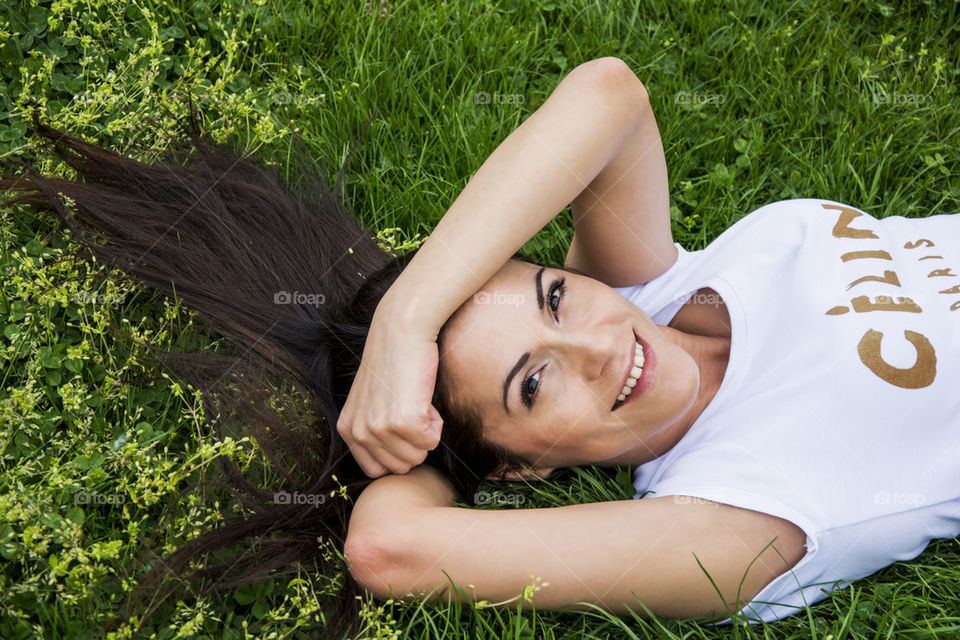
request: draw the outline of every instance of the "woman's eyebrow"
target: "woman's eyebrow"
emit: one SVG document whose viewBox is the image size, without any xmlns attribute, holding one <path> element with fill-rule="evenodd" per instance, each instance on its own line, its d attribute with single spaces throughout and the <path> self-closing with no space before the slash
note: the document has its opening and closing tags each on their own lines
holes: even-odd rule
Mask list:
<svg viewBox="0 0 960 640">
<path fill-rule="evenodd" d="M 510 414 L 507 401 L 509 388 L 512 380 L 529 358 L 531 352 L 525 352 L 518 360 L 506 378 L 503 387 L 503 403 L 505 410 L 508 415 Z"/>
<path fill-rule="evenodd" d="M 542 281 L 542 275 L 546 267 L 541 267 L 537 272 L 535 276 L 536 292 L 538 308 L 542 311 L 544 306 L 544 301 Z"/>
<path fill-rule="evenodd" d="M 529 358 L 531 352 L 525 352 L 518 360 L 507 376 L 503 386 L 503 404 L 506 414 L 510 414 L 507 400 L 510 386 L 512 380 Z M 544 305 L 544 301 L 542 281 L 542 277 L 545 267 L 541 267 L 536 273 L 535 278 L 536 291 L 538 307 L 542 312 Z"/>
</svg>

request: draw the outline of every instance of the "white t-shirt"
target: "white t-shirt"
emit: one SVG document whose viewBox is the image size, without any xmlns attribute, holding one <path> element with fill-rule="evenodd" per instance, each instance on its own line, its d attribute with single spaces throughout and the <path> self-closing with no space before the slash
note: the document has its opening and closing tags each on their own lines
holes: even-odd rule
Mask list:
<svg viewBox="0 0 960 640">
<path fill-rule="evenodd" d="M 960 536 L 960 214 L 913 219 L 896 216 L 878 219 L 849 206 L 825 200 L 801 199 L 771 203 L 745 216 L 703 250 L 688 252 L 678 245 L 679 258 L 665 273 L 646 284 L 615 289 L 659 324 L 667 324 L 687 299 L 703 286 L 721 295 L 731 318 L 731 354 L 719 392 L 684 436 L 669 452 L 635 469 L 636 497 L 691 496 L 770 514 L 793 522 L 806 533 L 806 554 L 794 568 L 773 580 L 741 612 L 742 619 L 773 622 L 827 597 L 825 590 L 841 588 L 896 561 L 914 559 L 933 539 Z"/>
</svg>

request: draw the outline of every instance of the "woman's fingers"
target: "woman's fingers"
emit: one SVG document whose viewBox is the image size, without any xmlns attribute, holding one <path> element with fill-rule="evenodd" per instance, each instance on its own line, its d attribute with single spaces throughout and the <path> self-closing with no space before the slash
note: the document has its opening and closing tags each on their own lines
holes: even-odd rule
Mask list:
<svg viewBox="0 0 960 640">
<path fill-rule="evenodd" d="M 408 441 L 397 438 L 388 440 L 383 442 L 380 448 L 405 464 L 412 468 L 422 463 L 427 457 L 429 450 L 420 447 L 412 444 Z M 370 449 L 377 459 L 384 463 L 377 454 L 376 450 Z"/>
<path fill-rule="evenodd" d="M 431 403 L 428 407 L 428 421 L 427 430 L 428 438 L 424 444 L 428 450 L 432 450 L 438 446 L 440 441 L 442 431 L 443 421 L 439 413 Z"/>
<path fill-rule="evenodd" d="M 358 464 L 366 475 L 371 478 L 377 478 L 389 473 L 388 469 L 377 461 L 362 445 L 355 443 L 353 444 L 348 444 L 349 450 Z"/>
<path fill-rule="evenodd" d="M 370 437 L 360 442 L 365 450 L 369 454 L 380 464 L 394 473 L 402 474 L 422 463 L 426 458 L 430 449 L 435 448 L 434 437 L 422 429 L 409 429 L 401 431 L 398 427 L 390 430 L 386 430 L 377 437 L 368 431 Z M 413 443 L 404 436 L 417 435 L 416 442 L 432 445 L 429 449 Z M 433 431 L 435 426 L 431 425 L 426 428 Z"/>
<path fill-rule="evenodd" d="M 439 444 L 442 425 L 442 421 L 433 406 L 429 405 L 428 415 L 427 419 L 396 421 L 394 427 L 383 427 L 378 435 L 380 440 L 389 450 L 393 451 L 393 445 L 403 443 L 408 444 L 423 452 L 434 449 Z"/>
<path fill-rule="evenodd" d="M 388 449 L 381 447 L 372 447 L 369 451 L 374 458 L 381 464 L 388 469 L 390 473 L 400 474 L 404 474 L 422 462 L 426 457 L 426 452 L 423 452 L 422 459 L 414 453 L 412 458 L 413 462 L 401 458 L 395 455 L 397 449 L 393 448 Z"/>
<path fill-rule="evenodd" d="M 344 418 L 338 422 L 338 430 L 360 466 L 369 477 L 374 478 L 390 473 L 402 474 L 419 465 L 426 459 L 428 452 L 438 446 L 443 422 L 434 408 L 430 405 L 430 418 L 418 427 L 386 426 L 382 423 L 373 428 L 361 429 L 351 426 L 351 420 Z"/>
</svg>

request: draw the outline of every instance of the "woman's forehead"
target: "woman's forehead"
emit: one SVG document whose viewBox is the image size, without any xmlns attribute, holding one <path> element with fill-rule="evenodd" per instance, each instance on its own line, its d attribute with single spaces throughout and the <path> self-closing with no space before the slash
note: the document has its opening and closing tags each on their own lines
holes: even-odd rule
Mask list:
<svg viewBox="0 0 960 640">
<path fill-rule="evenodd" d="M 477 330 L 477 325 L 487 326 L 500 324 L 504 321 L 516 322 L 518 318 L 529 315 L 530 309 L 537 307 L 537 273 L 542 267 L 514 260 L 510 260 L 459 308 L 452 324 L 471 325 L 473 330 Z"/>
<path fill-rule="evenodd" d="M 535 275 L 541 267 L 511 260 L 477 292 L 462 305 L 446 325 L 440 343 L 440 358 L 454 382 L 461 383 L 465 377 L 475 380 L 484 380 L 482 396 L 491 395 L 510 367 L 506 361 L 512 353 L 513 360 L 525 350 L 523 345 L 527 344 L 536 328 L 537 311 Z M 475 391 L 469 394 L 479 401 L 476 385 L 469 385 Z"/>
</svg>

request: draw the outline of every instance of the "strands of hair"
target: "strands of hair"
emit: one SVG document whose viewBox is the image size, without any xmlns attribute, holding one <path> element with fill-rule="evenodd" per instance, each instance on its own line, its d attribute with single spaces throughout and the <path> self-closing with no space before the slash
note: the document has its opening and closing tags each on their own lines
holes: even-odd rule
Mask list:
<svg viewBox="0 0 960 640">
<path fill-rule="evenodd" d="M 136 161 L 42 123 L 36 111 L 33 116 L 36 137 L 79 175 L 78 182 L 43 175 L 22 161 L 23 172 L 0 180 L 7 197 L 2 206 L 25 205 L 69 226 L 73 237 L 100 262 L 198 312 L 208 329 L 224 338 L 221 348 L 180 354 L 134 340 L 155 357 L 151 364 L 201 390 L 204 411 L 214 436 L 251 436 L 258 442 L 273 476 L 281 477 L 285 491 L 327 496 L 342 490 L 346 496 L 304 504 L 277 504 L 262 478 L 243 473 L 226 457 L 218 458 L 224 478 L 209 484 L 229 490 L 247 513 L 226 516 L 224 524 L 204 532 L 164 558 L 149 554 L 143 564 L 149 568 L 119 614 L 127 617 L 150 603 L 140 618 L 145 621 L 169 598 L 181 593 L 211 594 L 304 569 L 343 578 L 335 597 L 323 607 L 319 638 L 335 638 L 357 630 L 360 590 L 339 555 L 326 552 L 328 541 L 342 553 L 352 503 L 369 482 L 336 430 L 336 422 L 356 372 L 375 306 L 414 254 L 394 257 L 384 252 L 331 191 L 322 174 L 298 147 L 295 154 L 307 188 L 303 194 L 292 190 L 271 170 L 202 134 L 191 109 L 188 121 L 171 116 L 190 144 L 171 139 L 171 146 L 152 164 Z M 433 401 L 444 422 L 440 444 L 425 461 L 445 472 L 468 503 L 482 478 L 499 467 L 518 468 L 521 461 L 481 437 L 478 416 L 456 403 L 441 365 Z M 274 297 L 291 291 L 321 294 L 307 303 L 278 304 Z M 161 380 L 158 375 L 121 381 L 134 385 Z M 337 174 L 335 188 L 340 188 L 346 161 Z"/>
</svg>

